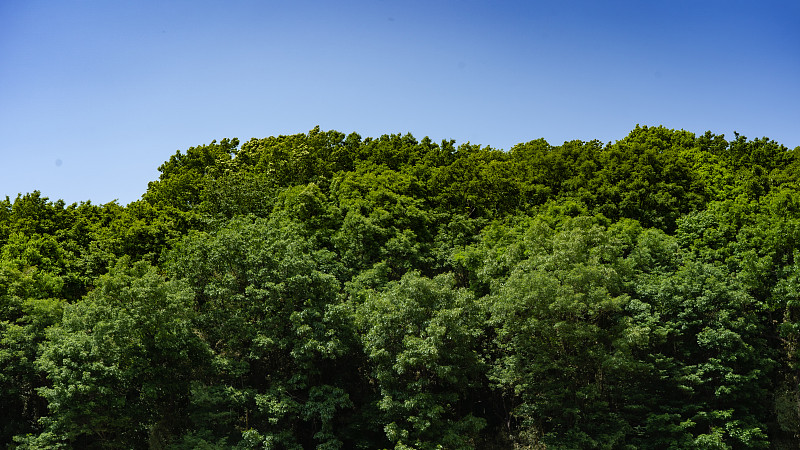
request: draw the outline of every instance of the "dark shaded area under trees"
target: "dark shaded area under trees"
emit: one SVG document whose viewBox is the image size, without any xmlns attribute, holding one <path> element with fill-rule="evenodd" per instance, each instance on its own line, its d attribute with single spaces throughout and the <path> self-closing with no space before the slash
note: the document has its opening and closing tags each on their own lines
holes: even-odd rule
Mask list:
<svg viewBox="0 0 800 450">
<path fill-rule="evenodd" d="M 541 139 L 517 145 L 509 151 L 398 134 L 369 138 L 316 128 L 304 134 L 249 140 L 225 139 L 174 154 L 140 200 L 128 205 L 54 202 L 34 192 L 0 202 L 0 444 L 7 448 L 401 448 L 799 448 L 800 428 L 800 147 L 791 150 L 773 141 L 638 126 L 616 143 L 570 141 L 555 147 Z"/>
</svg>

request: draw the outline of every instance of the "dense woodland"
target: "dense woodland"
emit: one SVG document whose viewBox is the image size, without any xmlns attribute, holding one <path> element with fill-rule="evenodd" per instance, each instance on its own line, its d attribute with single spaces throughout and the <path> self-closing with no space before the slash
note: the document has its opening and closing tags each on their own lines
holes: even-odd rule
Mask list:
<svg viewBox="0 0 800 450">
<path fill-rule="evenodd" d="M 167 160 L 140 200 L 127 205 L 64 204 L 33 192 L 0 201 L 0 446 L 11 448 L 143 448 L 166 449 L 277 448 L 372 449 L 799 448 L 800 434 L 800 147 L 791 150 L 774 141 L 639 126 L 615 143 L 572 141 L 556 147 L 540 139 L 505 150 L 396 134 L 369 138 L 316 128 L 304 134 L 249 140 L 226 139 L 178 152 Z"/>
</svg>

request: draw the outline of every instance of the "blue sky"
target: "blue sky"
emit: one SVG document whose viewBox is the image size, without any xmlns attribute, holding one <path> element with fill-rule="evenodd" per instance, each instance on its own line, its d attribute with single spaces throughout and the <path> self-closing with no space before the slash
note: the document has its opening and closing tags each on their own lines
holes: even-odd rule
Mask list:
<svg viewBox="0 0 800 450">
<path fill-rule="evenodd" d="M 792 149 L 800 143 L 800 2 L 760 0 L 582 1 L 309 1 L 180 1 L 4 0 L 0 10 L 0 198 L 37 190 L 54 200 L 128 203 L 138 199 L 158 174 L 158 166 L 177 151 L 227 137 L 249 138 L 306 132 L 315 126 L 368 136 L 409 132 L 418 138 L 447 139 L 505 149 L 541 137 L 556 145 L 571 139 L 613 141 L 624 138 L 636 124 L 659 125 L 701 133 L 707 130 L 732 138 L 734 130 L 750 138 L 767 136 Z"/>
</svg>

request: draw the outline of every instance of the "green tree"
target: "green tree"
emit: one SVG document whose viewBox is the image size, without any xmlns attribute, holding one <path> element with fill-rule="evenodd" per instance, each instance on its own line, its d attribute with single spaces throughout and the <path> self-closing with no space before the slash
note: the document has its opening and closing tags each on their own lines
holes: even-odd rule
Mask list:
<svg viewBox="0 0 800 450">
<path fill-rule="evenodd" d="M 356 319 L 362 332 L 362 341 L 370 361 L 373 376 L 380 393 L 378 404 L 387 438 L 398 448 L 474 448 L 479 432 L 485 425 L 485 420 L 475 416 L 479 390 L 483 387 L 484 365 L 481 358 L 481 347 L 485 314 L 468 290 L 456 289 L 452 275 L 442 275 L 430 280 L 410 271 L 400 281 L 391 283 L 383 293 L 370 292 L 356 310 Z"/>
<path fill-rule="evenodd" d="M 125 448 L 161 447 L 180 434 L 185 426 L 190 384 L 207 351 L 192 327 L 193 316 L 192 293 L 184 283 L 165 280 L 154 268 L 143 262 L 132 264 L 123 259 L 109 274 L 100 278 L 97 288 L 83 300 L 65 307 L 61 325 L 48 329 L 48 339 L 37 362 L 38 368 L 45 373 L 51 384 L 38 390 L 48 403 L 49 414 L 40 420 L 45 428 L 41 434 L 22 439 L 23 446 L 34 448 L 48 447 Z"/>
<path fill-rule="evenodd" d="M 39 346 L 44 342 L 47 328 L 60 322 L 63 302 L 56 298 L 63 285 L 61 278 L 30 266 L 22 266 L 0 258 L 0 367 L 0 402 L 3 406 L 0 410 L 0 443 L 10 443 L 14 435 L 33 433 L 40 429 L 37 421 L 46 411 L 46 403 L 36 390 L 47 384 L 44 374 L 34 365 L 39 352 Z"/>
<path fill-rule="evenodd" d="M 540 222 L 534 222 L 533 232 L 525 235 L 525 257 L 516 264 L 508 278 L 491 298 L 491 323 L 496 333 L 496 347 L 491 376 L 495 384 L 506 392 L 513 408 L 512 417 L 520 437 L 533 437 L 532 445 L 542 441 L 557 448 L 619 447 L 625 444 L 632 429 L 621 406 L 621 384 L 641 375 L 642 369 L 631 356 L 631 348 L 641 344 L 625 340 L 636 335 L 629 312 L 633 302 L 625 287 L 629 269 L 621 257 L 629 247 L 625 235 L 631 232 L 620 227 L 611 233 L 588 218 L 582 217 L 568 221 L 559 232 L 550 231 Z"/>
<path fill-rule="evenodd" d="M 661 383 L 653 393 L 658 399 L 658 406 L 649 417 L 648 432 L 652 435 L 672 436 L 671 440 L 693 446 L 715 445 L 724 448 L 767 448 L 768 399 L 774 366 L 774 352 L 767 345 L 765 328 L 761 319 L 765 312 L 763 304 L 751 297 L 725 269 L 687 259 L 674 273 L 661 275 L 637 286 L 643 302 L 648 303 L 659 318 L 657 333 L 660 337 L 642 358 L 652 363 Z"/>
<path fill-rule="evenodd" d="M 349 391 L 361 380 L 347 359 L 352 345 L 346 311 L 339 306 L 338 265 L 329 251 L 316 248 L 303 226 L 280 217 L 261 219 L 241 217 L 232 220 L 213 233 L 197 232 L 188 234 L 171 257 L 171 270 L 179 277 L 188 281 L 195 292 L 199 311 L 198 324 L 200 334 L 213 352 L 212 370 L 195 388 L 194 411 L 209 410 L 209 402 L 216 402 L 218 408 L 236 408 L 234 415 L 225 418 L 224 435 L 210 436 L 211 442 L 224 438 L 232 442 L 257 442 L 261 445 L 290 447 L 318 445 L 336 448 L 353 438 L 348 427 L 342 424 L 353 406 Z M 219 430 L 212 415 L 195 414 L 194 430 Z"/>
</svg>

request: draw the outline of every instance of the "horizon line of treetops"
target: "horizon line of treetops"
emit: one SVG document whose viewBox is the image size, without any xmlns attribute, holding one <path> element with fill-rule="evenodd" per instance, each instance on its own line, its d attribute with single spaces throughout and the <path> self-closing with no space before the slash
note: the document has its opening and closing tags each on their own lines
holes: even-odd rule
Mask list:
<svg viewBox="0 0 800 450">
<path fill-rule="evenodd" d="M 12 449 L 67 448 L 247 449 L 264 448 L 528 449 L 625 448 L 799 448 L 800 432 L 800 147 L 791 150 L 772 140 L 639 126 L 615 143 L 576 140 L 553 146 L 540 138 L 506 150 L 397 134 L 370 138 L 315 128 L 306 133 L 249 140 L 225 139 L 174 153 L 140 199 L 126 205 L 53 202 L 36 191 L 0 201 L 0 447 Z"/>
</svg>

